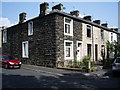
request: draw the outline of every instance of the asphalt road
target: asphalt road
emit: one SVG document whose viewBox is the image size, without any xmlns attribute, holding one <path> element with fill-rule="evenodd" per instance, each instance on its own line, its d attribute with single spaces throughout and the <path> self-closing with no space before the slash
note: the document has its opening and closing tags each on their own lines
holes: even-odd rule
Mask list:
<svg viewBox="0 0 120 90">
<path fill-rule="evenodd" d="M 2 88 L 51 88 L 55 89 L 64 88 L 120 88 L 120 77 L 110 77 L 109 75 L 107 76 L 98 77 L 94 76 L 86 76 L 82 74 L 78 73 L 71 73 L 71 70 L 70 73 L 65 74 L 62 76 L 55 74 L 43 72 L 37 72 L 32 70 L 28 70 L 23 68 L 20 69 L 2 69 L 2 73 L 1 72 L 0 74 L 2 74 L 2 78 L 1 76 L 0 79 L 1 81 L 2 79 Z M 67 72 L 69 72 L 68 70 Z"/>
</svg>

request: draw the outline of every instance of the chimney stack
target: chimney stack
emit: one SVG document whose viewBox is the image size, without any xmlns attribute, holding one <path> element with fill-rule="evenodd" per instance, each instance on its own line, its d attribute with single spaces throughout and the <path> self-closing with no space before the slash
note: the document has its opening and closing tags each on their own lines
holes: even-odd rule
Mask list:
<svg viewBox="0 0 120 90">
<path fill-rule="evenodd" d="M 100 20 L 94 20 L 93 22 L 100 25 Z"/>
<path fill-rule="evenodd" d="M 100 25 L 106 27 L 109 25 L 107 23 L 103 23 L 103 24 Z"/>
<path fill-rule="evenodd" d="M 26 14 L 27 13 L 23 12 L 19 14 L 19 23 L 23 23 L 26 19 Z"/>
<path fill-rule="evenodd" d="M 73 16 L 74 16 L 78 17 L 79 15 L 79 11 L 77 10 L 73 11 L 72 11 L 69 13 Z"/>
<path fill-rule="evenodd" d="M 115 28 L 114 31 L 118 32 L 118 28 Z"/>
<path fill-rule="evenodd" d="M 116 28 L 112 27 L 114 28 L 110 28 L 110 30 L 118 32 L 118 28 Z"/>
<path fill-rule="evenodd" d="M 83 19 L 90 21 L 91 21 L 91 16 L 84 16 Z"/>
<path fill-rule="evenodd" d="M 49 14 L 49 4 L 47 2 L 43 2 L 45 3 L 40 4 L 40 16 L 43 16 Z"/>
<path fill-rule="evenodd" d="M 63 4 L 59 3 L 61 4 L 56 5 L 52 7 L 52 10 L 56 10 L 63 11 Z"/>
</svg>

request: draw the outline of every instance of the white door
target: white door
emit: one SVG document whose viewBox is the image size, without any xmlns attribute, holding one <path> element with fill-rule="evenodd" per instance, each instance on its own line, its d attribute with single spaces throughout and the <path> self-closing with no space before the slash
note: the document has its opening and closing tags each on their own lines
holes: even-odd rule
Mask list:
<svg viewBox="0 0 120 90">
<path fill-rule="evenodd" d="M 77 61 L 80 61 L 81 57 L 81 43 L 78 43 L 77 48 Z"/>
</svg>

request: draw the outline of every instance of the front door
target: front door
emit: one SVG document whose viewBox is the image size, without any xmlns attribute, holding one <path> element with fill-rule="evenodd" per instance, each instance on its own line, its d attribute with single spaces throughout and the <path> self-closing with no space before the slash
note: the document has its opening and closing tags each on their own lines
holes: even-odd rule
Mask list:
<svg viewBox="0 0 120 90">
<path fill-rule="evenodd" d="M 81 43 L 78 43 L 77 48 L 77 61 L 80 61 L 81 57 Z"/>
<path fill-rule="evenodd" d="M 99 60 L 98 59 L 98 45 L 96 43 L 95 48 L 95 61 Z"/>
</svg>

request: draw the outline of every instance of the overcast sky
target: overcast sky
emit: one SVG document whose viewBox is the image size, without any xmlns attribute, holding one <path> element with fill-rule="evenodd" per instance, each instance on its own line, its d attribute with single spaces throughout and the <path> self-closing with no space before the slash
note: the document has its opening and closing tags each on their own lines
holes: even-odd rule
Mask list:
<svg viewBox="0 0 120 90">
<path fill-rule="evenodd" d="M 49 4 L 49 8 L 51 12 L 52 5 L 53 6 L 57 4 L 62 3 L 65 8 L 67 8 L 63 11 L 65 12 L 69 12 L 68 13 L 73 10 L 79 10 L 80 12 L 80 16 L 89 15 L 91 15 L 93 20 L 97 19 L 101 20 L 101 23 L 103 23 L 107 22 L 109 27 L 118 27 L 118 2 L 48 2 Z M 0 19 L 1 22 L 0 23 L 1 26 L 6 25 L 8 26 L 18 23 L 19 17 L 18 17 L 21 12 L 26 12 L 27 14 L 27 19 L 33 18 L 39 15 L 39 5 L 43 2 L 2 2 L 2 4 L 1 3 L 0 5 L 2 5 L 2 16 Z"/>
</svg>

